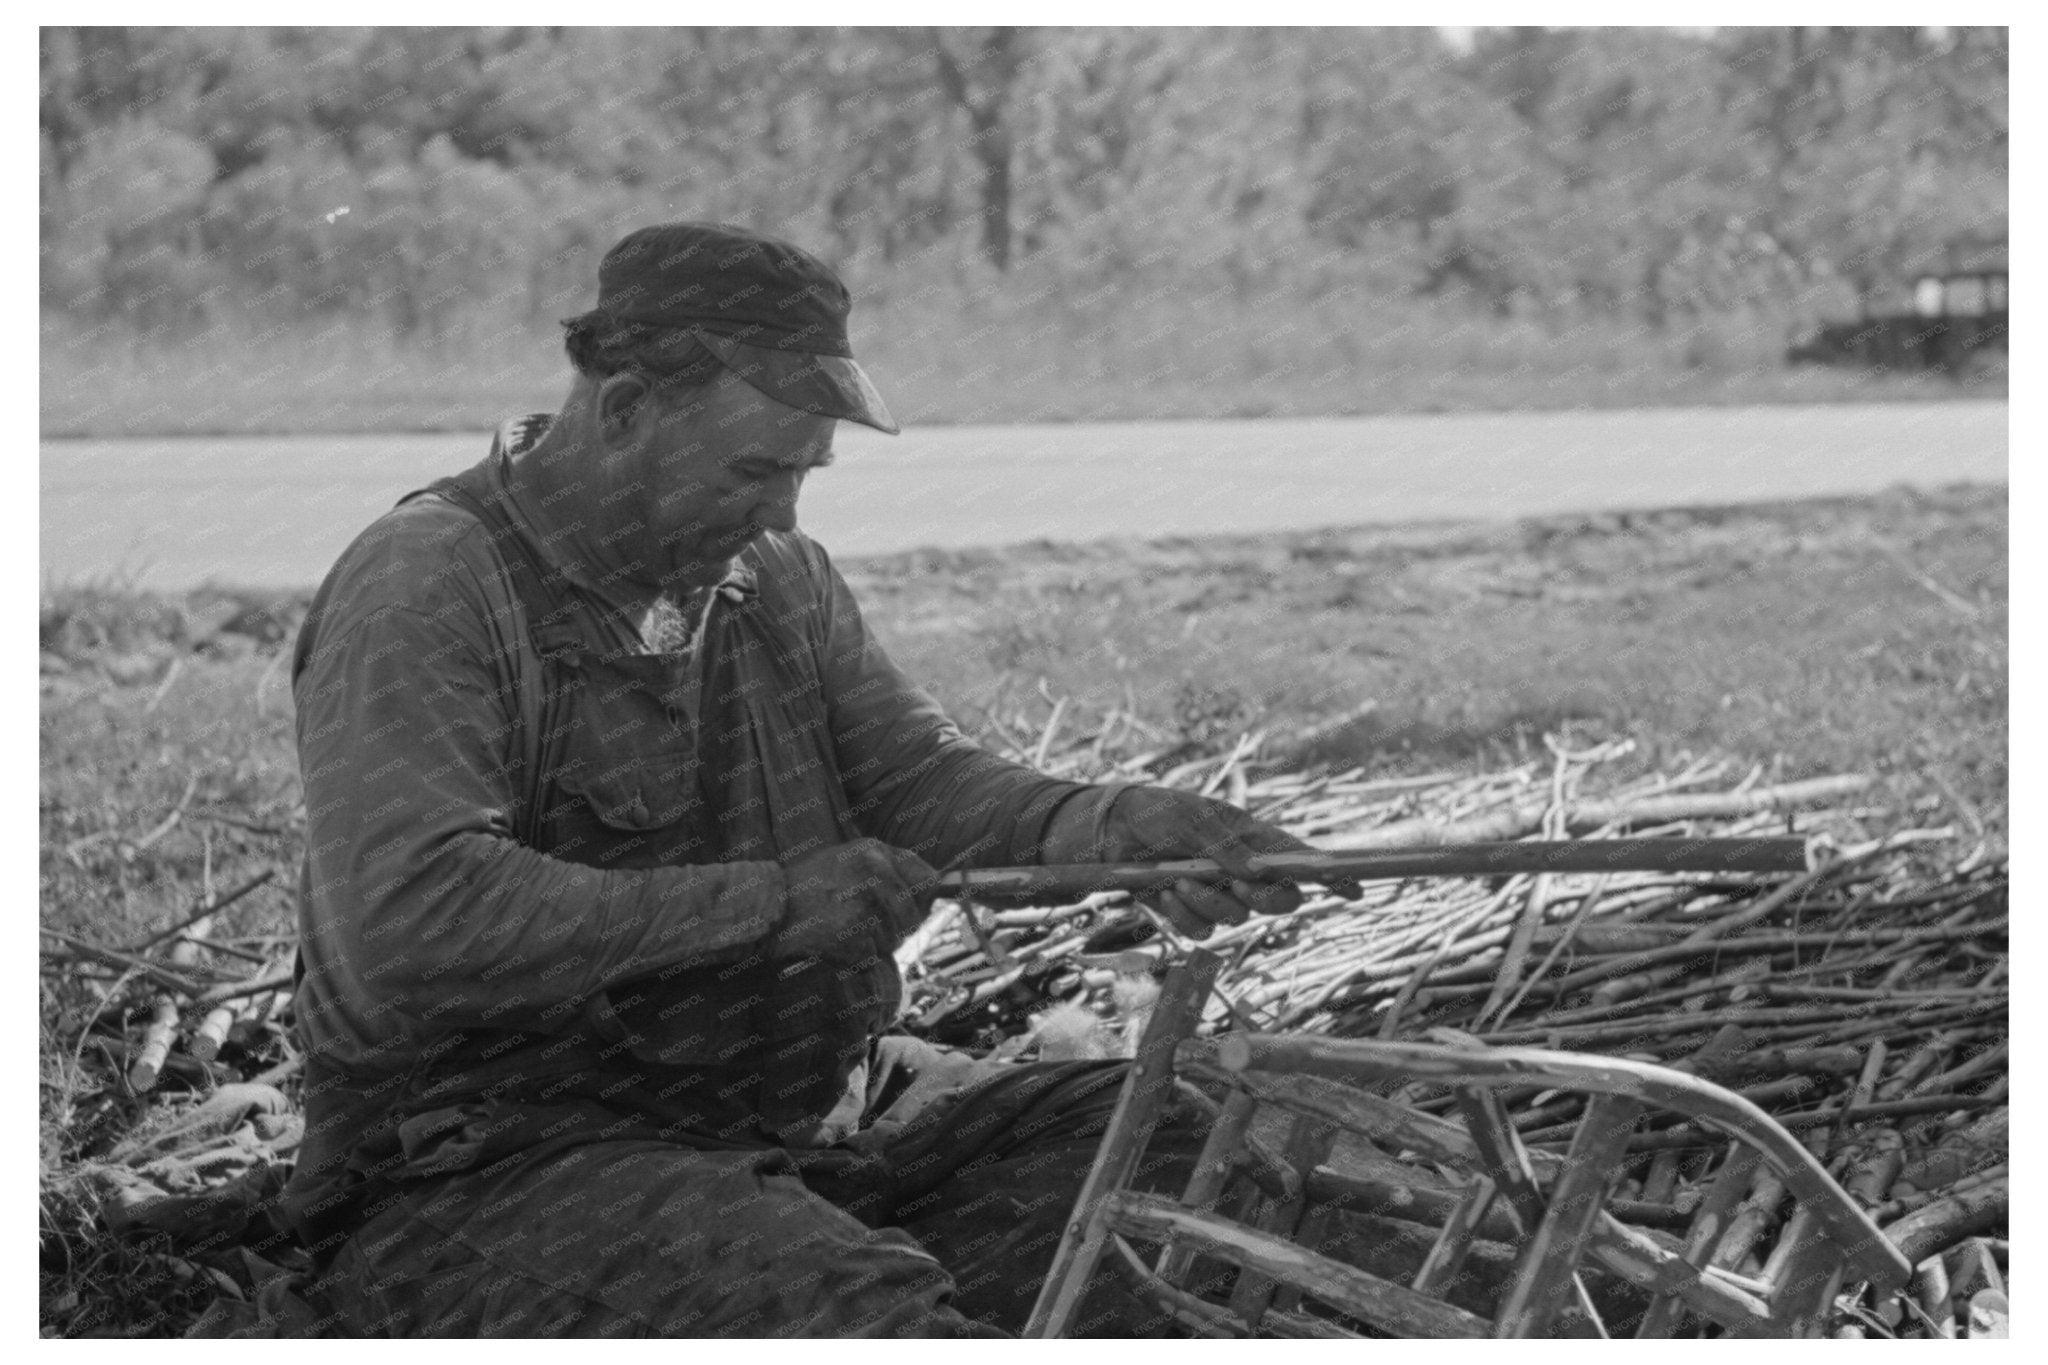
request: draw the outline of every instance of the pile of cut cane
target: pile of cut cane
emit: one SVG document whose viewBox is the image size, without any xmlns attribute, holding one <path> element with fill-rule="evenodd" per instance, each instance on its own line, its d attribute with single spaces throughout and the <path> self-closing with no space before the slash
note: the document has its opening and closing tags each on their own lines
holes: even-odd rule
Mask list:
<svg viewBox="0 0 2048 1365">
<path fill-rule="evenodd" d="M 1966 827 L 1916 828 L 1856 803 L 1872 785 L 1855 775 L 1770 784 L 1711 758 L 1593 790 L 1600 766 L 1624 755 L 1626 742 L 1573 751 L 1551 742 L 1549 758 L 1493 773 L 1370 780 L 1360 771 L 1312 776 L 1258 770 L 1256 738 L 1221 753 L 1164 764 L 1151 754 L 1116 766 L 1114 777 L 1218 794 L 1324 849 L 1391 848 L 1534 837 L 1812 835 L 1822 856 L 1800 875 L 1548 874 L 1367 883 L 1357 900 L 1311 890 L 1299 912 L 1220 929 L 1203 943 L 1226 960 L 1205 1026 L 1373 1037 L 1455 1039 L 1637 1057 L 1705 1075 L 1751 1099 L 1808 1144 L 1919 1268 L 1908 1292 L 1841 1299 L 1834 1329 L 1839 1336 L 1959 1336 L 2003 1333 L 2007 1252 L 2008 866 L 1969 809 Z M 1034 1032 L 1085 1008 L 1126 1041 L 1138 1022 L 1120 1016 L 1189 941 L 1123 893 L 1098 893 L 1073 904 L 1001 910 L 946 904 L 905 948 L 907 1026 L 930 1037 L 1029 1055 Z M 1666 1206 L 1680 1228 L 1725 1145 L 1715 1133 L 1676 1121 L 1637 1133 L 1622 1195 L 1639 1207 Z M 1576 1102 L 1534 1092 L 1509 1107 L 1525 1143 L 1562 1150 L 1578 1115 Z M 1737 1272 L 1767 1249 L 1782 1190 L 1756 1189 L 1726 1259 Z M 1101 778 L 1100 747 L 1077 742 L 1061 755 L 1040 744 L 1024 756 L 1048 771 Z M 1416 1085 L 1397 1096 L 1424 1109 L 1448 1109 L 1449 1095 Z M 1872 835 L 1873 816 L 1887 816 L 1890 831 Z"/>
</svg>

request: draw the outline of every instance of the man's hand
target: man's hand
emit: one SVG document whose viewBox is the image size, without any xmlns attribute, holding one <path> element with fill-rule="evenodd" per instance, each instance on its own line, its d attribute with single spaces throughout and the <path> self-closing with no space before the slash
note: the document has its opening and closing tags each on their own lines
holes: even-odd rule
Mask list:
<svg viewBox="0 0 2048 1365">
<path fill-rule="evenodd" d="M 1165 788 L 1143 786 L 1127 788 L 1116 795 L 1099 825 L 1099 861 L 1151 861 L 1204 858 L 1220 863 L 1233 877 L 1229 882 L 1205 884 L 1184 878 L 1144 898 L 1190 938 L 1205 939 L 1217 924 L 1241 924 L 1251 913 L 1282 914 L 1300 906 L 1300 892 L 1290 883 L 1258 880 L 1247 859 L 1253 854 L 1315 851 L 1309 845 L 1223 801 Z"/>
<path fill-rule="evenodd" d="M 785 867 L 787 911 L 773 946 L 778 957 L 848 962 L 889 955 L 927 916 L 938 891 L 938 874 L 916 854 L 865 837 L 810 853 Z"/>
</svg>

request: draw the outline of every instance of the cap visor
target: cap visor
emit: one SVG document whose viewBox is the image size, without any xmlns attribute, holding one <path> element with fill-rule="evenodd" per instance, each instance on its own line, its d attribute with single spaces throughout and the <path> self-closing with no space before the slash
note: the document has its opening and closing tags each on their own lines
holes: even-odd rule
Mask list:
<svg viewBox="0 0 2048 1365">
<path fill-rule="evenodd" d="M 693 329 L 693 333 L 732 372 L 766 395 L 790 407 L 820 415 L 858 422 L 891 435 L 901 431 L 872 381 L 855 361 L 850 358 L 760 347 Z"/>
</svg>

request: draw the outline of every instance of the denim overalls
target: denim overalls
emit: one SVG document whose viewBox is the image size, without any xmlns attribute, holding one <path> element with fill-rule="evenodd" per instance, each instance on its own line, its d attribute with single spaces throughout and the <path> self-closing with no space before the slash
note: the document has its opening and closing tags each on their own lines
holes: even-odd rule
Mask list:
<svg viewBox="0 0 2048 1365">
<path fill-rule="evenodd" d="M 423 489 L 455 502 L 485 523 L 513 577 L 545 680 L 542 726 L 523 746 L 521 841 L 556 858 L 596 867 L 635 868 L 728 861 L 791 861 L 812 849 L 860 837 L 841 793 L 820 680 L 810 643 L 766 612 L 753 570 L 738 568 L 719 585 L 697 649 L 685 655 L 602 651 L 580 606 L 540 559 L 504 505 L 488 462 Z M 855 969 L 757 956 L 738 963 L 665 970 L 599 995 L 582 1018 L 619 1080 L 637 1074 L 632 1099 L 651 1089 L 653 1116 L 729 1137 L 791 1141 L 830 1111 L 873 1034 L 895 1017 L 901 980 L 887 957 Z M 521 1047 L 498 1040 L 500 1062 L 516 1062 Z"/>
</svg>

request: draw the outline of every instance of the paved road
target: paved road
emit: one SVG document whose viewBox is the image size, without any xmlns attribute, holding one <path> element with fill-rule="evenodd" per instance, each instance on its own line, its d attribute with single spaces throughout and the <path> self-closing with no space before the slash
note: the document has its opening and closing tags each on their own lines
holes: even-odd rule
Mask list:
<svg viewBox="0 0 2048 1365">
<path fill-rule="evenodd" d="M 925 428 L 892 440 L 856 426 L 842 427 L 839 463 L 811 480 L 800 512 L 808 529 L 839 556 L 931 546 L 960 547 L 1133 535 L 1141 537 L 1750 501 L 1877 490 L 1896 483 L 2005 482 L 2008 469 L 2008 405 L 1998 402 L 1403 416 L 1357 418 Z M 43 441 L 41 448 L 41 563 L 46 583 L 125 573 L 150 586 L 174 590 L 207 581 L 283 588 L 316 583 L 350 538 L 407 490 L 473 462 L 487 448 L 481 435 Z"/>
</svg>

